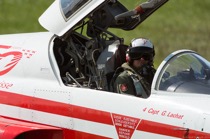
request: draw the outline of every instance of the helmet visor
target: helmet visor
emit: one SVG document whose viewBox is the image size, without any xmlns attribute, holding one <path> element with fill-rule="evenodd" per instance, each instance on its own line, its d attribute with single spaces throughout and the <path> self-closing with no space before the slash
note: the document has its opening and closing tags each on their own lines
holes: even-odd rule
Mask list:
<svg viewBox="0 0 210 139">
<path fill-rule="evenodd" d="M 148 61 L 153 61 L 154 53 L 154 49 L 149 48 L 144 46 L 140 46 L 136 47 L 131 47 L 128 52 L 130 58 L 134 60 L 136 60 L 142 58 L 143 58 Z"/>
<path fill-rule="evenodd" d="M 149 53 L 145 53 L 147 54 L 143 54 L 142 57 L 144 60 L 149 61 L 153 61 L 153 54 Z"/>
</svg>

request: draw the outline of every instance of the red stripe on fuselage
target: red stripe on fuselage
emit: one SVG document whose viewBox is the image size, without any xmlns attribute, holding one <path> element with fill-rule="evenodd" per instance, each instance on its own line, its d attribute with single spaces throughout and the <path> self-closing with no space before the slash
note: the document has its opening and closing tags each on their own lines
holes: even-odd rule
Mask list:
<svg viewBox="0 0 210 139">
<path fill-rule="evenodd" d="M 111 117 L 109 112 L 106 112 L 98 110 L 82 107 L 64 103 L 38 98 L 12 93 L 0 91 L 0 103 L 3 104 L 19 107 L 29 109 L 45 112 L 59 115 L 86 120 L 101 123 L 106 124 L 113 125 Z"/>
<path fill-rule="evenodd" d="M 166 124 L 160 123 L 155 122 L 146 120 L 142 120 L 137 128 L 137 130 L 148 132 L 161 135 L 175 137 L 179 138 L 188 139 L 193 138 L 206 139 L 210 138 L 210 134 L 193 130 L 188 128 L 180 127 Z"/>
<path fill-rule="evenodd" d="M 183 127 L 182 129 L 184 130 L 177 130 L 180 129 L 179 127 L 173 126 L 154 122 L 145 120 L 142 120 L 137 128 L 137 130 L 148 132 L 155 133 L 155 134 L 159 134 L 163 135 L 176 137 L 180 138 L 184 137 L 182 136 L 186 133 L 186 129 L 185 131 Z"/>
</svg>

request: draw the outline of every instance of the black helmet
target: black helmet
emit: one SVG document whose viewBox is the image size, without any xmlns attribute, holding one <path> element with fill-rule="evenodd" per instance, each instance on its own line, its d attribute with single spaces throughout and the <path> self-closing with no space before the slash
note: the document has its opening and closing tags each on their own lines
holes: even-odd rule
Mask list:
<svg viewBox="0 0 210 139">
<path fill-rule="evenodd" d="M 131 42 L 131 47 L 129 48 L 128 53 L 129 59 L 134 60 L 141 59 L 139 58 L 144 58 L 145 60 L 149 60 L 149 61 L 153 60 L 154 54 L 155 56 L 154 46 L 150 40 L 142 38 L 136 38 L 138 39 L 133 39 Z"/>
</svg>

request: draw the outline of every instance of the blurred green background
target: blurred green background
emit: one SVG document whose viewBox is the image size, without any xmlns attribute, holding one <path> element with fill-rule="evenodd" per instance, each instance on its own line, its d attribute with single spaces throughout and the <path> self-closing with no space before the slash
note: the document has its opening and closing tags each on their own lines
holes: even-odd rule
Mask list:
<svg viewBox="0 0 210 139">
<path fill-rule="evenodd" d="M 129 44 L 131 39 L 138 37 L 143 37 L 148 38 L 155 44 L 156 54 L 155 65 L 158 66 L 163 59 L 169 54 L 174 51 L 180 49 L 189 49 L 193 50 L 197 52 L 209 60 L 210 60 L 210 19 L 208 14 L 210 13 L 210 0 L 169 0 L 165 5 L 158 10 L 148 18 L 139 26 L 135 30 L 131 31 L 113 30 L 115 34 L 119 34 L 119 36 L 124 37 L 126 44 Z M 4 34 L 17 33 L 45 31 L 45 29 L 40 26 L 38 22 L 39 17 L 47 8 L 54 0 L 0 0 L 0 34 Z M 119 0 L 130 10 L 132 9 L 145 0 Z"/>
</svg>

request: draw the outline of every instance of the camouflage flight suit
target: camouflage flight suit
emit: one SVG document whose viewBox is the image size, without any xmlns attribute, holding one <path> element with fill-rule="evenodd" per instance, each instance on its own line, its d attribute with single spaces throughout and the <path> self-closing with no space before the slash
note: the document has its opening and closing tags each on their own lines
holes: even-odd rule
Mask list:
<svg viewBox="0 0 210 139">
<path fill-rule="evenodd" d="M 124 70 L 119 74 L 114 83 L 114 91 L 118 93 L 132 95 L 145 98 L 149 97 L 149 96 L 151 92 L 151 88 L 148 82 L 142 77 L 138 74 L 137 73 L 134 69 L 129 66 L 128 63 L 124 63 L 122 66 L 122 67 Z"/>
</svg>

